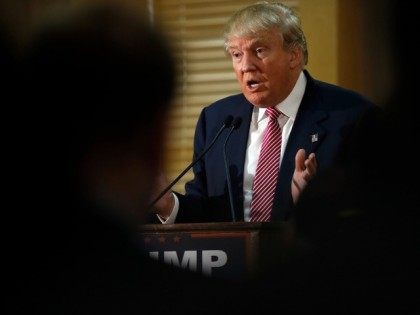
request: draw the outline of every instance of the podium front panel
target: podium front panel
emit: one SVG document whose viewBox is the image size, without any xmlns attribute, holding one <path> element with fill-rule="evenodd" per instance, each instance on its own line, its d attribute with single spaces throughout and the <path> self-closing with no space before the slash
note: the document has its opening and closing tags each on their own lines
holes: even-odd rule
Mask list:
<svg viewBox="0 0 420 315">
<path fill-rule="evenodd" d="M 260 248 L 267 248 L 267 244 L 275 241 L 284 229 L 277 225 L 261 223 L 247 223 L 243 222 L 235 223 L 206 223 L 159 225 L 144 225 L 139 230 L 136 240 L 140 248 L 152 258 L 164 263 L 198 272 L 208 276 L 230 279 L 241 279 L 252 276 L 258 268 L 262 253 L 260 252 Z"/>
</svg>

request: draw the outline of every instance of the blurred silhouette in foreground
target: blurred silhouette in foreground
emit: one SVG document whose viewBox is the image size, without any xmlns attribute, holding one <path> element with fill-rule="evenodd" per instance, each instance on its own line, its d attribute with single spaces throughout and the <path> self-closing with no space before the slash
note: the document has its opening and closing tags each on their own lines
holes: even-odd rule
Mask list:
<svg viewBox="0 0 420 315">
<path fill-rule="evenodd" d="M 145 219 L 151 179 L 157 177 L 156 171 L 160 162 L 166 108 L 170 103 L 174 85 L 174 67 L 169 46 L 157 31 L 149 25 L 149 19 L 129 7 L 114 4 L 100 5 L 96 3 L 90 6 L 60 6 L 48 12 L 30 37 L 31 41 L 21 52 L 18 72 L 21 76 L 20 92 L 15 98 L 21 102 L 15 109 L 18 124 L 13 135 L 16 145 L 14 164 L 14 191 L 15 202 L 11 209 L 9 236 L 12 241 L 8 255 L 11 284 L 9 292 L 13 297 L 6 302 L 10 313 L 94 314 L 99 313 L 109 314 L 170 313 L 212 312 L 227 303 L 225 298 L 219 297 L 218 284 L 207 279 L 149 261 L 130 241 L 135 230 Z"/>
</svg>

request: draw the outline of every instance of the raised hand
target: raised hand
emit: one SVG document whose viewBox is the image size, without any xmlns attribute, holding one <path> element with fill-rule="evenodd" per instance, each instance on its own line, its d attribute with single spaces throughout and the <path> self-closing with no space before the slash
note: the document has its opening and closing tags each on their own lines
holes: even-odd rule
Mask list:
<svg viewBox="0 0 420 315">
<path fill-rule="evenodd" d="M 299 149 L 295 157 L 295 169 L 293 174 L 291 186 L 292 196 L 294 204 L 296 204 L 302 192 L 306 186 L 309 181 L 315 176 L 317 169 L 317 163 L 315 153 L 311 153 L 306 159 L 306 153 L 304 149 Z"/>
</svg>

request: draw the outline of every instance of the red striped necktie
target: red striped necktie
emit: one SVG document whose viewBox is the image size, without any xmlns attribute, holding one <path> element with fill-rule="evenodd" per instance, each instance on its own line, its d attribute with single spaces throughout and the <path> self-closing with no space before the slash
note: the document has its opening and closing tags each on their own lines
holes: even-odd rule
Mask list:
<svg viewBox="0 0 420 315">
<path fill-rule="evenodd" d="M 282 115 L 275 107 L 266 108 L 266 112 L 269 118 L 269 122 L 264 134 L 260 155 L 258 161 L 253 187 L 253 192 L 251 204 L 250 222 L 265 222 L 270 221 L 275 192 L 277 184 L 277 179 L 279 171 L 280 158 L 282 139 L 282 131 L 277 119 Z"/>
</svg>

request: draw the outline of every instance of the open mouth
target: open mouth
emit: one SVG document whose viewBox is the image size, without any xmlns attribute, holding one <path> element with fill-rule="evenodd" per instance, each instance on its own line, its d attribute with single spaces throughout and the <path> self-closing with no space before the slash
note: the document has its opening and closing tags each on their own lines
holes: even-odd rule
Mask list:
<svg viewBox="0 0 420 315">
<path fill-rule="evenodd" d="M 248 80 L 246 84 L 247 84 L 247 87 L 251 90 L 255 90 L 259 88 L 257 87 L 259 87 L 261 83 L 260 81 L 252 80 Z"/>
</svg>

